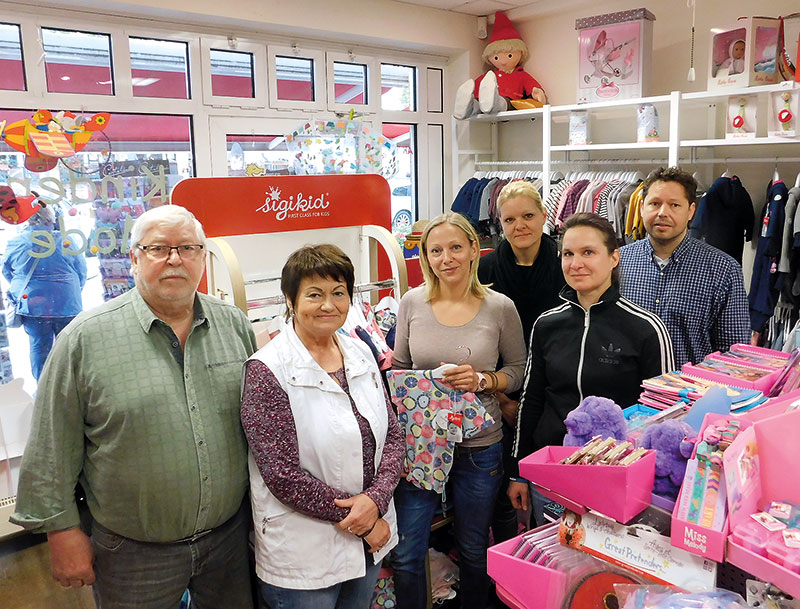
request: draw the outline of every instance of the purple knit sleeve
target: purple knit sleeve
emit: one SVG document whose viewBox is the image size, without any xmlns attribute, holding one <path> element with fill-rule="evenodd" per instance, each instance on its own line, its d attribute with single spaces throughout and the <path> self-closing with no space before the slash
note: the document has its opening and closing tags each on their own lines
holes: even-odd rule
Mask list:
<svg viewBox="0 0 800 609">
<path fill-rule="evenodd" d="M 256 464 L 267 487 L 281 502 L 303 514 L 320 520 L 339 522 L 348 515 L 350 509 L 337 507 L 332 500 L 349 498 L 348 494 L 334 489 L 300 468 L 297 434 L 288 396 L 267 366 L 262 362 L 255 360 L 247 363 L 241 410 L 242 425 Z"/>
<path fill-rule="evenodd" d="M 371 483 L 364 493 L 372 499 L 378 507 L 381 515 L 385 514 L 394 491 L 399 481 L 404 458 L 405 440 L 404 436 L 389 398 L 384 389 L 384 395 L 387 407 L 388 429 L 380 464 Z"/>
</svg>

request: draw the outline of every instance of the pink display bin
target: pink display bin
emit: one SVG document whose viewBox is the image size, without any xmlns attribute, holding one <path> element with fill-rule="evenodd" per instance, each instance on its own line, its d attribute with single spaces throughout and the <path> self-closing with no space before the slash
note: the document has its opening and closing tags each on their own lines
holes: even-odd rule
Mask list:
<svg viewBox="0 0 800 609">
<path fill-rule="evenodd" d="M 749 365 L 747 367 L 759 370 L 769 371 L 769 373 L 755 381 L 741 379 L 717 372 L 699 367 L 690 363 L 685 363 L 681 369 L 681 374 L 690 377 L 709 380 L 734 387 L 759 390 L 766 394 L 772 387 L 781 373 L 781 369 L 774 369 L 761 366 Z"/>
<path fill-rule="evenodd" d="M 800 410 L 793 410 L 787 413 L 757 421 L 738 436 L 725 453 L 725 468 L 734 471 L 748 471 L 747 482 L 742 482 L 742 477 L 736 478 L 737 488 L 729 489 L 729 502 L 734 495 L 737 509 L 731 513 L 730 519 L 732 528 L 749 517 L 752 513 L 763 510 L 770 501 L 780 499 L 800 504 L 800 476 L 792 474 L 800 460 L 800 444 L 796 440 L 800 435 Z M 787 593 L 796 597 L 800 596 L 800 575 L 771 560 L 741 546 L 729 538 L 727 544 L 727 560 L 749 573 L 777 586 Z M 752 464 L 748 467 L 742 467 L 741 461 L 749 454 Z M 757 460 L 751 457 L 757 455 Z"/>
<path fill-rule="evenodd" d="M 727 516 L 723 527 L 720 531 L 707 528 L 695 523 L 689 522 L 678 517 L 683 492 L 692 492 L 692 490 L 682 486 L 672 514 L 670 535 L 671 545 L 718 562 L 724 561 L 726 542 L 730 526 L 729 519 Z M 702 438 L 704 430 L 711 424 L 717 424 L 734 419 L 741 421 L 741 430 L 753 424 L 740 416 L 723 415 L 715 413 L 707 413 L 704 418 L 698 438 Z"/>
<path fill-rule="evenodd" d="M 645 456 L 629 466 L 583 465 L 566 465 L 558 462 L 576 451 L 578 447 L 547 446 L 519 461 L 520 476 L 536 484 L 569 499 L 570 503 L 582 505 L 597 511 L 622 523 L 626 523 L 650 506 L 654 479 L 656 452 L 650 450 Z"/>
<path fill-rule="evenodd" d="M 567 575 L 563 572 L 537 565 L 509 555 L 522 535 L 488 548 L 488 575 L 497 583 L 498 594 L 504 602 L 514 609 L 555 609 L 560 608 L 565 595 Z M 505 597 L 500 594 L 501 588 Z"/>
<path fill-rule="evenodd" d="M 800 408 L 800 389 L 797 389 L 784 395 L 768 399 L 766 402 L 751 410 L 745 412 L 740 415 L 740 418 L 754 422 L 784 414 L 793 409 Z"/>
</svg>

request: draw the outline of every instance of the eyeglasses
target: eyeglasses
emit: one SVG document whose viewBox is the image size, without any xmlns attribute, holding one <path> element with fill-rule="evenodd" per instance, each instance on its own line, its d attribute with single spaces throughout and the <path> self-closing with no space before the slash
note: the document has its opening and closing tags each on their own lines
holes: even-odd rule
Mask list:
<svg viewBox="0 0 800 609">
<path fill-rule="evenodd" d="M 137 248 L 144 252 L 152 261 L 165 261 L 170 257 L 172 250 L 176 251 L 179 257 L 183 260 L 195 260 L 201 256 L 205 245 L 197 244 L 188 244 L 176 246 L 158 245 L 160 244 L 147 245 L 137 244 Z"/>
</svg>

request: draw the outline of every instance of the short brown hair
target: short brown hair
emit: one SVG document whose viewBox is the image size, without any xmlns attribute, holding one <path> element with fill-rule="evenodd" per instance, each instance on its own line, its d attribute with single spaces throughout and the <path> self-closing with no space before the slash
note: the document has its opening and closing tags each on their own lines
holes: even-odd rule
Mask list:
<svg viewBox="0 0 800 609">
<path fill-rule="evenodd" d="M 689 204 L 696 203 L 697 197 L 697 183 L 694 177 L 689 173 L 677 167 L 671 167 L 667 168 L 661 167 L 649 173 L 643 184 L 642 199 L 646 198 L 649 189 L 655 182 L 677 182 L 682 186 Z"/>
<path fill-rule="evenodd" d="M 344 282 L 351 300 L 354 294 L 354 267 L 351 260 L 338 246 L 331 244 L 322 244 L 300 248 L 292 253 L 283 267 L 281 275 L 281 290 L 286 298 L 287 304 L 294 308 L 301 282 L 307 277 L 318 276 Z"/>
<path fill-rule="evenodd" d="M 583 226 L 593 228 L 597 230 L 601 233 L 603 242 L 607 249 L 608 254 L 612 254 L 615 250 L 619 249 L 615 230 L 612 224 L 606 219 L 594 213 L 578 213 L 569 217 L 563 224 L 561 236 L 562 241 L 567 231 L 571 228 Z M 620 281 L 619 265 L 612 270 L 612 280 L 614 284 L 618 285 Z"/>
</svg>

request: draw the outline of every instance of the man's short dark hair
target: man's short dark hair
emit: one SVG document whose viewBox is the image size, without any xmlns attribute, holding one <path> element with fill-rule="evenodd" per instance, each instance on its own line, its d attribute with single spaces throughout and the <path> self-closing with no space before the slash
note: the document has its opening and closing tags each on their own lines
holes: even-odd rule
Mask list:
<svg viewBox="0 0 800 609">
<path fill-rule="evenodd" d="M 307 246 L 293 252 L 289 257 L 282 270 L 281 277 L 281 290 L 286 298 L 288 304 L 293 308 L 295 304 L 301 282 L 308 277 L 317 276 L 345 283 L 351 301 L 354 294 L 354 267 L 350 259 L 338 246 L 331 244 L 322 244 L 314 246 Z"/>
<path fill-rule="evenodd" d="M 676 182 L 683 186 L 684 191 L 689 204 L 695 203 L 697 199 L 697 182 L 691 174 L 677 167 L 671 167 L 667 168 L 661 167 L 650 173 L 644 181 L 642 195 L 644 200 L 647 196 L 649 188 L 656 182 Z"/>
</svg>

